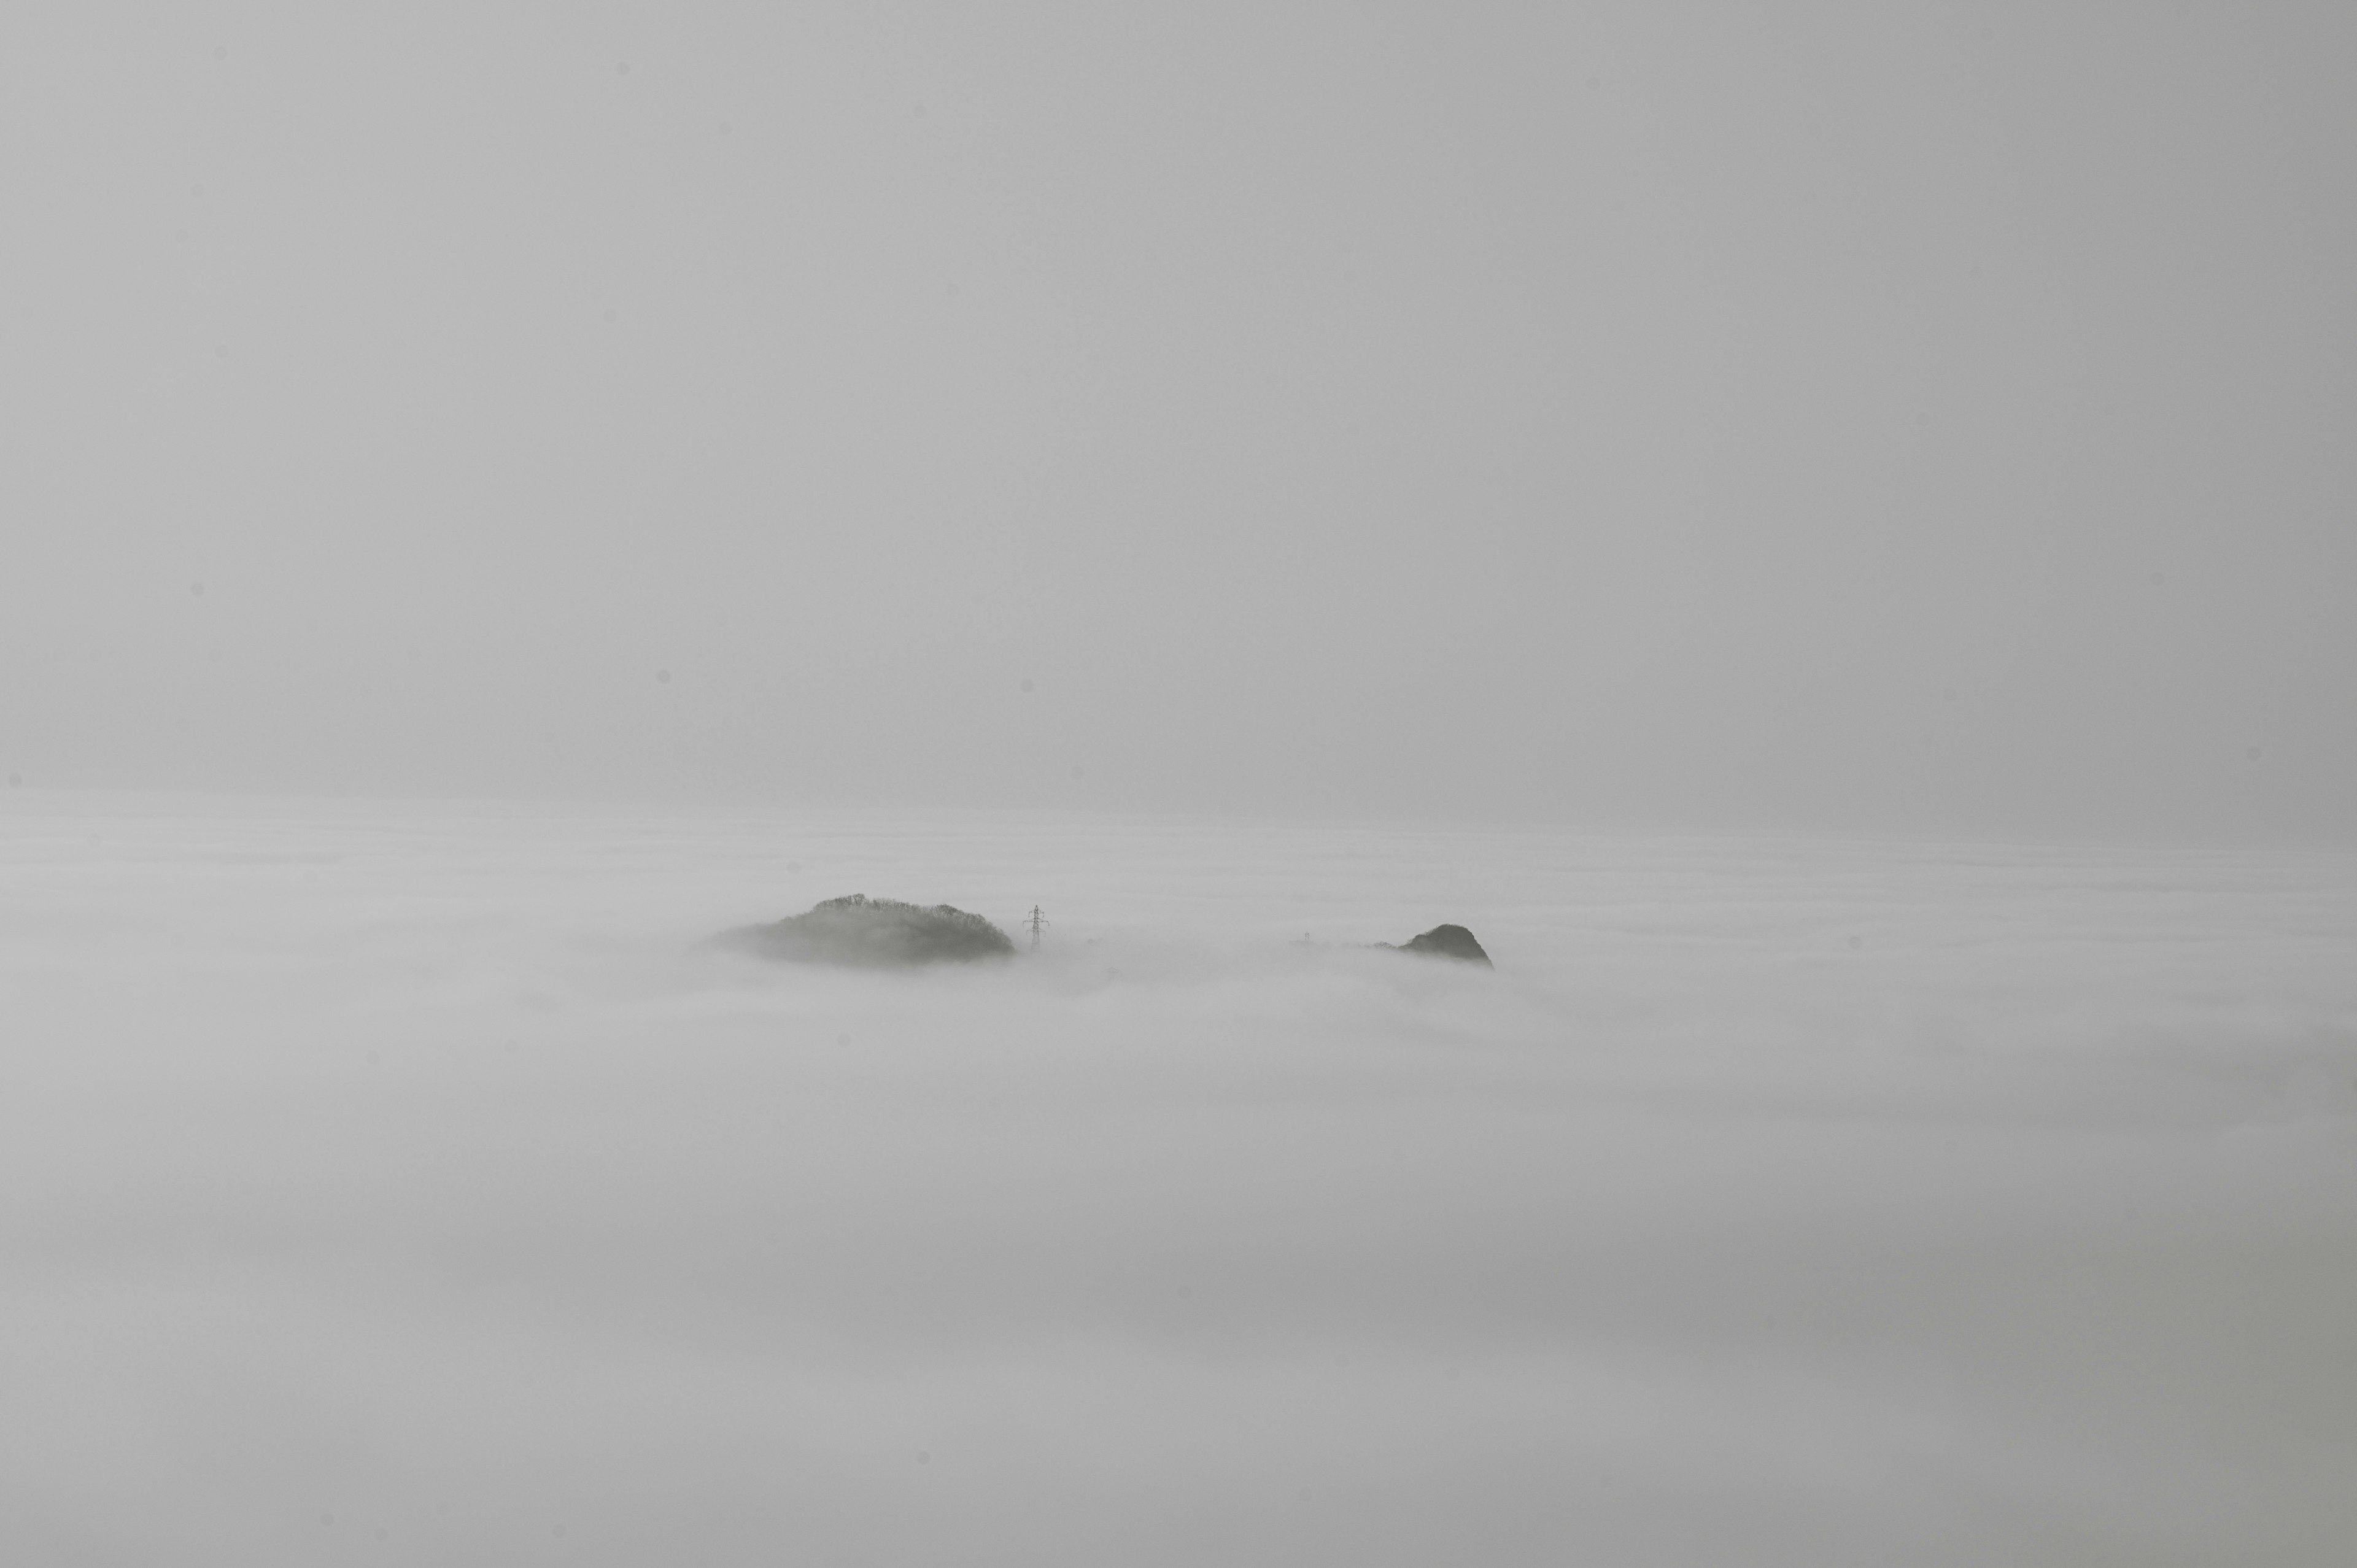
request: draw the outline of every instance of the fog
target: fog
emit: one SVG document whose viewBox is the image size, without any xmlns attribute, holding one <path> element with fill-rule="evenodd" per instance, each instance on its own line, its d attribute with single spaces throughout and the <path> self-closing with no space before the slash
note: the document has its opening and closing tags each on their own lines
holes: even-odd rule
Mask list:
<svg viewBox="0 0 2357 1568">
<path fill-rule="evenodd" d="M 2352 15 L 2345 7 L 1953 6 L 1667 13 L 1655 6 L 568 7 L 425 5 L 386 8 L 11 6 L 0 63 L 0 768 L 36 787 L 177 788 L 1383 815 L 1646 827 L 2314 840 L 2357 837 L 2352 575 Z"/>
<path fill-rule="evenodd" d="M 1238 1562 L 2314 1563 L 2356 1539 L 2357 1366 L 2345 1347 L 2357 1286 L 2357 879 L 2346 856 L 1339 827 L 1225 819 L 640 811 L 125 798 L 58 811 L 16 796 L 0 827 L 0 1194 L 5 1194 L 0 1556 L 45 1563 Z M 696 948 L 710 931 L 852 891 L 947 900 L 1013 926 L 1036 903 L 1052 921 L 1036 955 L 899 974 L 775 964 Z M 1446 918 L 1472 926 L 1497 970 L 1370 950 Z"/>
<path fill-rule="evenodd" d="M 2328 6 L 498 5 L 105 7 L 34 2 L 0 16 L 0 1551 L 7 1563 L 907 1563 L 2315 1564 L 2357 1543 L 2357 614 L 2354 10 Z M 707 940 L 854 893 L 982 914 L 1022 950 L 1004 961 L 888 972 L 763 961 Z M 1496 970 L 1382 950 L 1448 921 L 1470 928 Z"/>
</svg>

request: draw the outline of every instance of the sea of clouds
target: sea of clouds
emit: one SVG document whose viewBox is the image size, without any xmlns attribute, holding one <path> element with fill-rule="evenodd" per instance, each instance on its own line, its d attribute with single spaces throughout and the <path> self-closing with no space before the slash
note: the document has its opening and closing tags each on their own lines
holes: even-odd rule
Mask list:
<svg viewBox="0 0 2357 1568">
<path fill-rule="evenodd" d="M 0 808 L 0 1561 L 48 1563 L 2319 1563 L 2357 1543 L 2357 858 L 2325 853 L 1650 838 L 1189 820 L 725 813 L 17 796 Z M 782 967 L 696 946 L 708 934 L 852 892 L 976 909 L 1011 930 L 1036 903 L 1052 921 L 1036 957 L 909 974 Z M 1497 971 L 1372 950 L 1448 919 L 1473 929 Z"/>
</svg>

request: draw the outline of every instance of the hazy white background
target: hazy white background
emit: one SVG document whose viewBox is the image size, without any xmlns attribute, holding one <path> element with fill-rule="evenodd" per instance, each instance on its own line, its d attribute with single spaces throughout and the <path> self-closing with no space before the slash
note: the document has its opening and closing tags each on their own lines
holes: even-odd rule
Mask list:
<svg viewBox="0 0 2357 1568">
<path fill-rule="evenodd" d="M 35 786 L 81 783 L 718 796 L 784 800 L 1421 811 L 1601 822 L 2350 837 L 2357 828 L 2352 467 L 2357 16 L 2344 6 L 460 6 L 12 5 L 0 24 L 0 765 Z"/>
<path fill-rule="evenodd" d="M 2357 824 L 2353 16 L 2348 7 L 118 7 L 16 4 L 0 12 L 0 1559 L 12 1563 L 1002 1563 L 2317 1564 L 2357 1541 Z M 917 977 L 780 970 L 694 950 L 705 934 L 854 891 L 1057 919 L 1037 961 Z M 1363 950 L 1448 919 L 1479 933 L 1496 974 Z"/>
</svg>

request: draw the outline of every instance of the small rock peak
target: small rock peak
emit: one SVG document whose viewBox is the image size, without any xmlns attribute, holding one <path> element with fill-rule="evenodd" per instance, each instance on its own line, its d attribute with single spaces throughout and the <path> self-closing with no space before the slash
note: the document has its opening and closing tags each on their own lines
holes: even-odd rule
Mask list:
<svg viewBox="0 0 2357 1568">
<path fill-rule="evenodd" d="M 1489 956 L 1469 929 L 1457 924 L 1441 924 L 1397 946 L 1396 950 L 1442 957 L 1494 967 Z"/>
<path fill-rule="evenodd" d="M 877 967 L 896 967 L 1006 956 L 1015 951 L 1010 939 L 986 918 L 945 905 L 925 907 L 856 894 L 820 902 L 807 912 L 770 925 L 742 929 L 714 939 L 716 943 L 781 960 Z"/>
</svg>

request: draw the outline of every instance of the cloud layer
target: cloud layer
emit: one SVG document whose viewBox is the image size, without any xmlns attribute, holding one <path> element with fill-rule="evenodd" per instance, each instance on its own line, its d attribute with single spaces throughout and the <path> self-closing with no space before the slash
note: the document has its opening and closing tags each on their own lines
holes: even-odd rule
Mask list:
<svg viewBox="0 0 2357 1568">
<path fill-rule="evenodd" d="M 0 822 L 2 1311 L 0 1547 L 20 1561 L 576 1563 L 836 1561 L 1238 1562 L 2307 1562 L 2351 1532 L 2357 1192 L 2357 875 L 2331 857 L 1396 832 L 1193 821 L 706 816 L 131 805 L 17 810 Z M 1041 953 L 1003 967 L 899 976 L 786 969 L 693 949 L 701 935 L 852 891 L 1055 918 Z M 1448 918 L 1471 926 L 1498 961 L 1495 974 L 1364 950 Z"/>
</svg>

